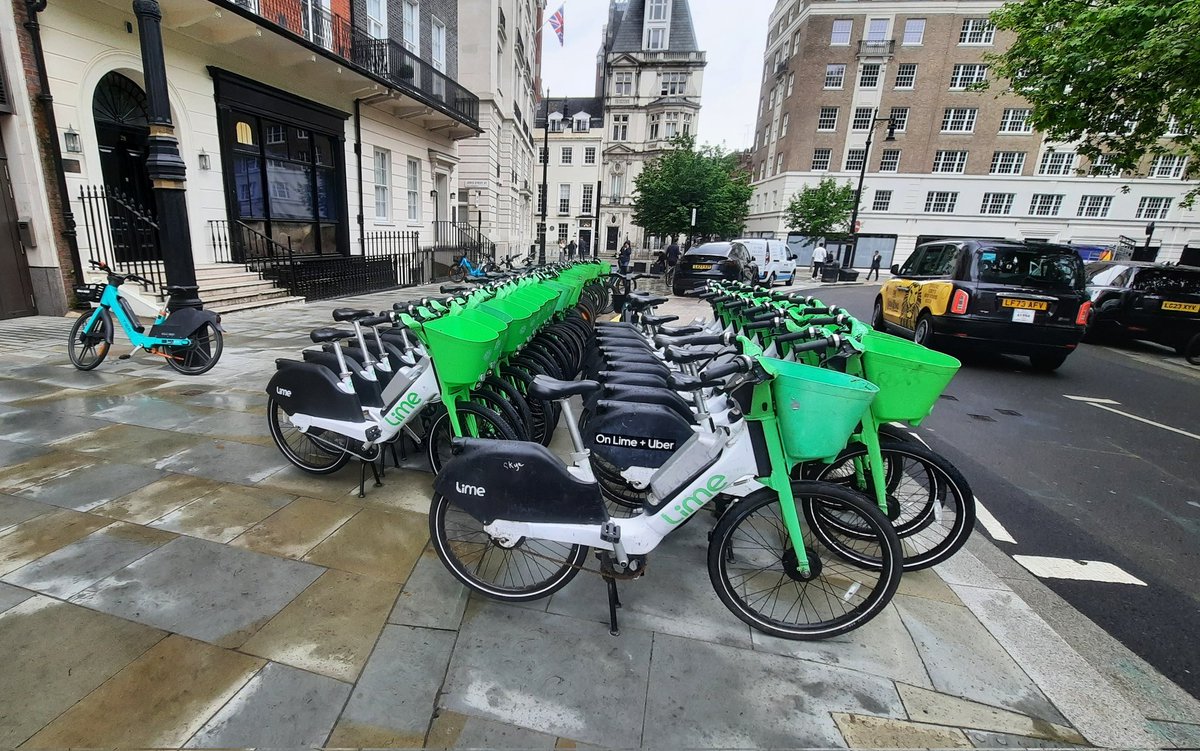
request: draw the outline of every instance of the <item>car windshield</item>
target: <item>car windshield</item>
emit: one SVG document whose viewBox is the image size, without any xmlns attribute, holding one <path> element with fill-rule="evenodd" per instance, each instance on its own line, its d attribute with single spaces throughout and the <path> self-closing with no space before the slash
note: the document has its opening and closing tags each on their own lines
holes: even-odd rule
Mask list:
<svg viewBox="0 0 1200 751">
<path fill-rule="evenodd" d="M 1182 269 L 1170 269 L 1148 268 L 1139 272 L 1134 281 L 1133 288 L 1151 294 L 1173 294 L 1196 295 L 1200 294 L 1200 272 L 1195 272 Z"/>
<path fill-rule="evenodd" d="M 1084 271 L 1081 259 L 1075 252 L 1056 248 L 989 248 L 976 251 L 976 265 L 978 282 L 1013 285 L 1032 285 L 1063 288 L 1079 289 L 1083 287 Z"/>
<path fill-rule="evenodd" d="M 718 256 L 723 257 L 728 255 L 731 249 L 730 244 L 720 243 L 710 243 L 694 247 L 688 251 L 686 255 L 697 255 Z"/>
</svg>

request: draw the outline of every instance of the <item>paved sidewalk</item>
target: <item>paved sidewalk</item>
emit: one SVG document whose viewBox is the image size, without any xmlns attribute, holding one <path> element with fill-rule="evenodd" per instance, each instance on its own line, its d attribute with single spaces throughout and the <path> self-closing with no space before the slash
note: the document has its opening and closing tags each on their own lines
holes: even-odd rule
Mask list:
<svg viewBox="0 0 1200 751">
<path fill-rule="evenodd" d="M 1122 746 L 1179 748 L 1200 745 L 1200 706 L 1128 653 L 1106 644 L 1120 670 L 1097 667 L 1092 652 L 1061 636 L 1019 595 L 1027 583 L 991 559 L 996 550 L 981 539 L 939 570 L 908 574 L 886 613 L 855 633 L 827 642 L 788 642 L 754 633 L 720 605 L 703 564 L 710 516 L 700 516 L 651 555 L 648 576 L 622 586 L 622 636 L 609 637 L 603 582 L 585 573 L 552 598 L 517 607 L 469 596 L 443 568 L 428 544 L 429 474 L 400 470 L 358 500 L 356 469 L 318 478 L 292 469 L 272 444 L 266 429 L 263 388 L 277 357 L 294 357 L 338 304 L 382 308 L 422 292 L 405 291 L 227 316 L 226 354 L 214 372 L 197 378 L 182 377 L 146 356 L 117 360 L 127 342 L 93 373 L 76 372 L 64 356 L 69 319 L 35 318 L 0 322 L 0 734 L 0 747 L 274 747 L 293 746 L 617 748 Z M 687 299 L 667 306 L 689 318 L 706 308 Z"/>
</svg>

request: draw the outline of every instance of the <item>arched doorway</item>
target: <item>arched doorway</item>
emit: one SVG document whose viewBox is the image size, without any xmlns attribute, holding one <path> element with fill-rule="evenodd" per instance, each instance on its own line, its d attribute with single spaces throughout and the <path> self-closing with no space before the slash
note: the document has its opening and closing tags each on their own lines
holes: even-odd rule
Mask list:
<svg viewBox="0 0 1200 751">
<path fill-rule="evenodd" d="M 103 182 L 110 193 L 115 192 L 133 203 L 135 207 L 153 216 L 155 209 L 152 190 L 146 167 L 149 126 L 146 94 L 134 81 L 117 72 L 109 72 L 99 82 L 93 95 L 93 113 L 98 141 Z"/>
</svg>

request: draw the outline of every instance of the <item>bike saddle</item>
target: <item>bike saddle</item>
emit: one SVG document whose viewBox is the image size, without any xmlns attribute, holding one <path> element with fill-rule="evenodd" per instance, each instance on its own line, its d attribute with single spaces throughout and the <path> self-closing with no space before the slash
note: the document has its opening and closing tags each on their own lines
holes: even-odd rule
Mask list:
<svg viewBox="0 0 1200 751">
<path fill-rule="evenodd" d="M 680 373 L 672 373 L 667 378 L 668 386 L 676 391 L 685 392 L 690 392 L 703 388 L 704 384 L 699 377 Z"/>
<path fill-rule="evenodd" d="M 438 290 L 443 294 L 457 294 L 463 292 L 470 291 L 469 287 L 458 285 L 442 285 Z"/>
<path fill-rule="evenodd" d="M 672 328 L 664 327 L 660 327 L 659 331 L 666 336 L 683 336 L 702 333 L 705 327 L 698 325 L 688 325 Z"/>
<path fill-rule="evenodd" d="M 363 309 L 343 308 L 337 308 L 332 312 L 332 316 L 335 321 L 342 322 L 352 321 L 373 315 L 373 311 Z"/>
<path fill-rule="evenodd" d="M 529 386 L 527 393 L 537 399 L 548 400 L 558 400 L 577 395 L 587 396 L 601 388 L 601 384 L 596 381 L 587 380 L 573 381 L 558 380 L 544 375 L 536 375 Z"/>
<path fill-rule="evenodd" d="M 679 320 L 679 315 L 642 315 L 641 318 L 642 323 L 651 326 L 657 326 Z"/>
<path fill-rule="evenodd" d="M 311 341 L 315 343 L 320 343 L 337 341 L 354 337 L 355 332 L 327 327 L 313 330 L 310 334 Z"/>
<path fill-rule="evenodd" d="M 721 352 L 717 349 L 685 350 L 679 347 L 673 345 L 666 348 L 664 354 L 667 359 L 677 363 L 688 363 L 701 361 L 711 359 Z"/>
</svg>

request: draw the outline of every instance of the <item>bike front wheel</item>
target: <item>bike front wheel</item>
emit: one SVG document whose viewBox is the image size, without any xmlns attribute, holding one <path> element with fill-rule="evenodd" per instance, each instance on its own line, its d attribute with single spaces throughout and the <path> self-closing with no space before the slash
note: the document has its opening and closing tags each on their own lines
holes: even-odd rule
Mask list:
<svg viewBox="0 0 1200 751">
<path fill-rule="evenodd" d="M 452 268 L 449 273 L 450 280 L 456 283 L 462 283 L 466 277 L 466 273 L 462 266 L 459 265 Z"/>
<path fill-rule="evenodd" d="M 1200 332 L 1191 337 L 1185 348 L 1184 356 L 1189 364 L 1196 365 L 1200 365 Z"/>
<path fill-rule="evenodd" d="M 200 375 L 212 369 L 217 363 L 223 351 L 223 336 L 220 330 L 210 322 L 206 322 L 189 337 L 192 343 L 184 347 L 163 347 L 167 362 L 175 370 L 186 375 Z"/>
<path fill-rule="evenodd" d="M 475 437 L 496 440 L 516 440 L 516 432 L 500 414 L 473 402 L 457 402 L 455 409 L 460 422 L 466 434 Z M 441 469 L 453 456 L 451 439 L 454 437 L 448 413 L 443 410 L 432 425 L 427 438 L 428 456 L 433 474 L 439 474 Z"/>
<path fill-rule="evenodd" d="M 482 523 L 454 505 L 444 495 L 434 496 L 429 514 L 430 536 L 439 557 L 450 572 L 470 589 L 495 599 L 513 602 L 527 601 L 549 596 L 563 587 L 577 575 L 586 558 L 589 547 L 538 539 L 524 538 L 507 547 L 495 540 L 485 531 Z"/>
<path fill-rule="evenodd" d="M 791 483 L 798 511 L 803 509 L 803 541 L 810 567 L 802 572 L 785 526 L 778 494 L 766 489 L 734 503 L 721 517 L 711 536 L 708 551 L 708 568 L 712 584 L 721 601 L 740 619 L 761 632 L 790 640 L 814 640 L 834 637 L 859 627 L 880 613 L 893 597 L 903 571 L 900 542 L 886 517 L 871 502 L 854 492 L 828 483 L 801 481 Z M 825 509 L 835 509 L 840 516 L 853 516 L 863 538 L 852 541 L 862 558 L 877 561 L 877 565 L 864 565 L 825 545 L 812 529 L 814 515 Z"/>
<path fill-rule="evenodd" d="M 111 317 L 107 310 L 102 310 L 94 323 L 89 330 L 85 330 L 93 316 L 92 312 L 86 312 L 77 319 L 73 325 L 68 340 L 68 355 L 71 362 L 77 369 L 84 371 L 92 370 L 101 364 L 110 350 L 113 333 L 113 325 Z"/>
</svg>

